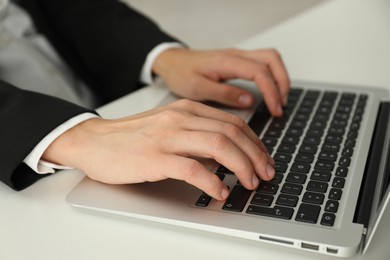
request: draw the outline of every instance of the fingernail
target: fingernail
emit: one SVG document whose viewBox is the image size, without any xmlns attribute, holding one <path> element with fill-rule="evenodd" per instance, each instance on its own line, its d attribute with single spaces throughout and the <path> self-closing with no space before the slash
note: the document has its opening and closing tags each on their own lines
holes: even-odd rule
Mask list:
<svg viewBox="0 0 390 260">
<path fill-rule="evenodd" d="M 226 200 L 229 194 L 229 190 L 228 192 L 227 188 L 223 188 L 221 194 L 223 200 Z"/>
<path fill-rule="evenodd" d="M 241 105 L 247 106 L 251 105 L 252 100 L 250 96 L 248 95 L 240 95 L 238 100 Z"/>
<path fill-rule="evenodd" d="M 273 178 L 275 175 L 275 170 L 271 165 L 267 165 L 266 172 L 269 178 Z"/>
<path fill-rule="evenodd" d="M 254 175 L 252 177 L 252 185 L 255 187 L 257 187 L 259 183 L 259 179 Z"/>
</svg>

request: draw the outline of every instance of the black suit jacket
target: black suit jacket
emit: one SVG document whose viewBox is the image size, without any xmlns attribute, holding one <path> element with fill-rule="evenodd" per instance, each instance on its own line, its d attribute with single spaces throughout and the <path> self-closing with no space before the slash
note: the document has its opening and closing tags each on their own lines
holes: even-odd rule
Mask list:
<svg viewBox="0 0 390 260">
<path fill-rule="evenodd" d="M 139 75 L 146 56 L 158 43 L 177 41 L 164 33 L 151 21 L 117 0 L 22 0 L 16 2 L 30 13 L 39 31 L 43 33 L 66 62 L 75 72 L 95 93 L 102 103 L 106 103 L 126 94 L 140 87 Z M 22 162 L 40 140 L 56 127 L 70 118 L 88 110 L 65 101 L 44 95 L 18 89 L 0 80 L 0 180 L 14 189 L 19 190 L 28 186 L 43 176 L 35 173 Z"/>
</svg>

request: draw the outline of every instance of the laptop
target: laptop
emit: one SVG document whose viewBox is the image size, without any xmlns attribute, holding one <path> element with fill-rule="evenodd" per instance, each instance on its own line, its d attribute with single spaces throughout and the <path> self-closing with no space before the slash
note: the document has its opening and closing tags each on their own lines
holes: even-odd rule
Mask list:
<svg viewBox="0 0 390 260">
<path fill-rule="evenodd" d="M 108 185 L 85 178 L 69 193 L 66 199 L 70 204 L 78 208 L 98 211 L 205 231 L 204 236 L 211 232 L 335 256 L 348 257 L 358 253 L 364 254 L 368 247 L 390 198 L 389 191 L 389 142 L 390 138 L 389 119 L 390 112 L 389 91 L 379 88 L 350 86 L 312 82 L 294 81 L 287 105 L 281 118 L 271 117 L 260 95 L 256 95 L 256 106 L 250 110 L 236 110 L 220 106 L 220 108 L 243 117 L 263 142 L 275 160 L 276 175 L 272 181 L 261 182 L 256 191 L 249 191 L 242 187 L 233 173 L 213 160 L 202 160 L 203 164 L 217 175 L 230 188 L 231 193 L 226 201 L 216 201 L 198 189 L 183 182 L 175 180 L 167 180 L 154 183 L 148 183 L 124 185 Z M 244 81 L 235 81 L 234 84 L 254 91 L 254 85 Z M 168 93 L 160 105 L 174 101 L 178 98 Z"/>
</svg>

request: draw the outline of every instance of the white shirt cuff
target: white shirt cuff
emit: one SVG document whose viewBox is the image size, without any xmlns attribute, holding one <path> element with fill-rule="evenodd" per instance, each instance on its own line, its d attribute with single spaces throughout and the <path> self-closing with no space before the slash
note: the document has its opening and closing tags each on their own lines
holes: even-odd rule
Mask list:
<svg viewBox="0 0 390 260">
<path fill-rule="evenodd" d="M 24 162 L 32 169 L 39 174 L 54 173 L 56 169 L 70 169 L 70 167 L 55 164 L 44 161 L 40 159 L 44 152 L 53 141 L 62 134 L 71 128 L 75 126 L 80 123 L 89 119 L 99 117 L 95 114 L 91 113 L 84 113 L 79 115 L 72 118 L 60 125 L 51 132 L 41 140 L 24 160 Z"/>
<path fill-rule="evenodd" d="M 181 44 L 176 42 L 169 42 L 165 43 L 162 43 L 153 48 L 149 53 L 146 58 L 142 68 L 140 78 L 141 82 L 146 83 L 144 84 L 149 84 L 153 83 L 152 68 L 154 62 L 158 55 L 162 53 L 164 51 L 171 48 L 184 48 L 184 45 Z"/>
</svg>

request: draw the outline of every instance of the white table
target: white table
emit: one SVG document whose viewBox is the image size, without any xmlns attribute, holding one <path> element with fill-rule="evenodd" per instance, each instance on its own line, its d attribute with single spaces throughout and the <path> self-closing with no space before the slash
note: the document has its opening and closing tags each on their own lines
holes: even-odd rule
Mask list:
<svg viewBox="0 0 390 260">
<path fill-rule="evenodd" d="M 331 259 L 331 257 L 265 244 L 148 222 L 79 211 L 66 204 L 64 196 L 82 179 L 83 173 L 76 171 L 64 171 L 42 180 L 21 192 L 15 192 L 0 183 L 0 204 L 2 208 L 0 215 L 0 258 L 5 260 L 34 259 L 191 259 Z M 243 43 L 240 47 L 249 48 L 275 46 L 280 50 L 284 57 L 292 78 L 390 87 L 390 2 L 386 0 L 339 0 L 328 2 Z M 157 86 L 151 86 L 119 100 L 100 109 L 101 114 L 107 117 L 115 117 L 139 112 L 152 107 L 157 104 L 166 92 L 164 88 Z M 389 243 L 390 235 L 390 209 L 387 210 L 370 248 L 365 256 L 357 255 L 353 259 L 389 259 L 390 251 Z"/>
</svg>

